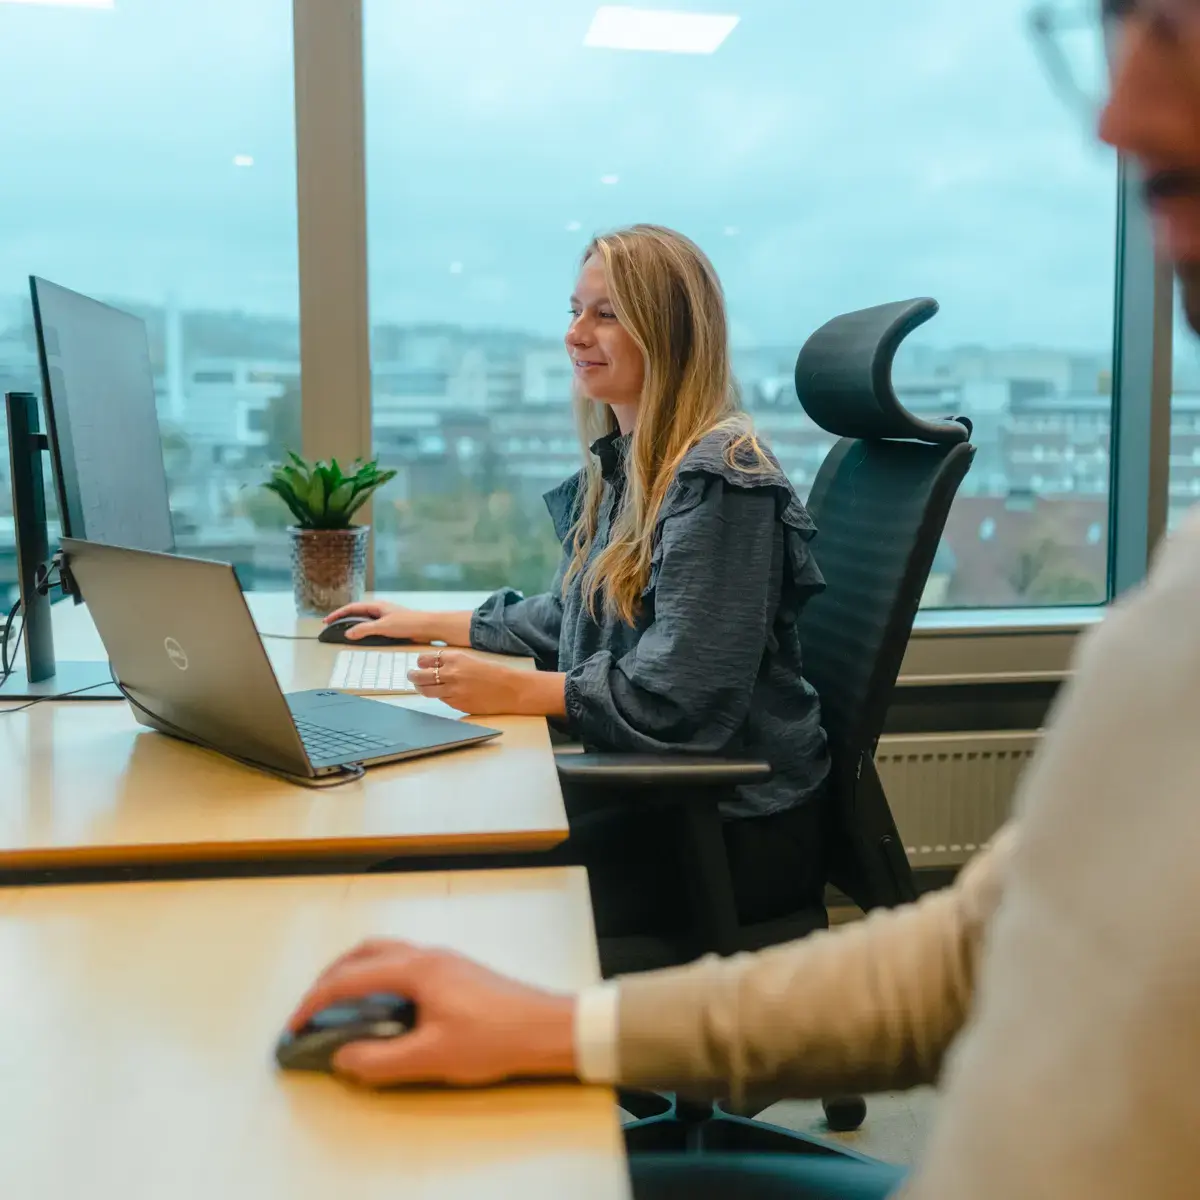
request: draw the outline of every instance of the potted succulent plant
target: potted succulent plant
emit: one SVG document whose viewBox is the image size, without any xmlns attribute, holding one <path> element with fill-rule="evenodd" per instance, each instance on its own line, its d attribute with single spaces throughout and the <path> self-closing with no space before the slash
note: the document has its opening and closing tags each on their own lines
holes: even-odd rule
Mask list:
<svg viewBox="0 0 1200 1200">
<path fill-rule="evenodd" d="M 294 516 L 297 524 L 289 528 L 294 595 L 298 612 L 309 615 L 324 615 L 343 605 L 362 598 L 365 586 L 368 525 L 353 525 L 350 520 L 375 491 L 396 476 L 395 470 L 379 470 L 377 463 L 356 459 L 349 473 L 344 473 L 336 460 L 311 464 L 290 451 L 287 462 L 272 469 L 271 477 L 262 486 L 280 497 Z"/>
</svg>

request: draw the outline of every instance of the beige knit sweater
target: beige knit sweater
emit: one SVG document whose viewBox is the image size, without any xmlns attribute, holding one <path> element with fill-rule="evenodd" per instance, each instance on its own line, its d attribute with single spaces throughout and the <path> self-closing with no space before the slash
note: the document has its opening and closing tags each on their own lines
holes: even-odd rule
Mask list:
<svg viewBox="0 0 1200 1200">
<path fill-rule="evenodd" d="M 619 981 L 617 1047 L 621 1081 L 628 1085 L 797 1097 L 910 1086 L 940 1079 L 945 1093 L 923 1167 L 905 1194 L 917 1200 L 1141 1200 L 1200 1197 L 1200 518 L 1198 514 L 1172 538 L 1145 589 L 1118 606 L 1086 640 L 1040 753 L 1025 778 L 1014 824 L 943 894 L 789 946 Z"/>
</svg>

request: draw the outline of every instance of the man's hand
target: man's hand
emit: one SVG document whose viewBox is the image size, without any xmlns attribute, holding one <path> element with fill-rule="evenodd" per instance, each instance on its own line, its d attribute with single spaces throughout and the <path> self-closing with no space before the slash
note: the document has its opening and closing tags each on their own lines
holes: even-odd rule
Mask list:
<svg viewBox="0 0 1200 1200">
<path fill-rule="evenodd" d="M 315 1012 L 342 1001 L 375 993 L 393 993 L 414 1001 L 417 1013 L 415 1030 L 391 1040 L 353 1043 L 340 1050 L 333 1063 L 337 1073 L 359 1084 L 374 1087 L 401 1084 L 489 1085 L 512 1077 L 569 1077 L 574 1075 L 574 998 L 546 992 L 509 979 L 453 952 L 421 948 L 401 941 L 368 941 L 333 963 L 318 979 L 287 1023 L 292 1031 L 298 1030 Z"/>
</svg>

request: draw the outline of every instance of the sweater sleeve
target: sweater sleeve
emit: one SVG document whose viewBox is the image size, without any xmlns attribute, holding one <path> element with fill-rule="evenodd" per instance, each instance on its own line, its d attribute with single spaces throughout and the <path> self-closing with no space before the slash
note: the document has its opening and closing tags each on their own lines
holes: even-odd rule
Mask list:
<svg viewBox="0 0 1200 1200">
<path fill-rule="evenodd" d="M 637 1088 L 675 1090 L 700 1096 L 730 1095 L 739 1104 L 747 1094 L 807 1099 L 844 1091 L 868 1092 L 930 1083 L 938 1076 L 946 1050 L 963 1024 L 971 1002 L 982 931 L 997 904 L 1013 834 L 1006 831 L 965 869 L 953 887 L 898 910 L 878 911 L 861 921 L 787 945 L 723 960 L 711 956 L 687 967 L 622 978 L 619 984 L 618 1053 L 620 1083 Z"/>
</svg>

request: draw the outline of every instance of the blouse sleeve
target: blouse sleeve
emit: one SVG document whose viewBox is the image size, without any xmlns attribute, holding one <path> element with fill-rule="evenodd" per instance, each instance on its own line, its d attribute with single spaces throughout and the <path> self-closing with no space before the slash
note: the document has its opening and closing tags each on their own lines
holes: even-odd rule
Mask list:
<svg viewBox="0 0 1200 1200">
<path fill-rule="evenodd" d="M 596 653 L 567 675 L 565 692 L 569 729 L 585 743 L 603 749 L 633 752 L 691 751 L 699 754 L 720 752 L 744 723 L 775 613 L 784 536 L 773 488 L 738 488 L 719 478 L 709 478 L 697 504 L 663 521 L 653 589 L 653 619 L 632 650 L 618 659 L 609 650 Z"/>
<path fill-rule="evenodd" d="M 555 671 L 558 667 L 559 640 L 563 614 L 561 583 L 565 566 L 564 559 L 548 592 L 526 598 L 513 589 L 504 589 L 493 594 L 473 613 L 470 626 L 470 644 L 474 649 L 515 656 L 533 656 L 540 670 Z"/>
</svg>

